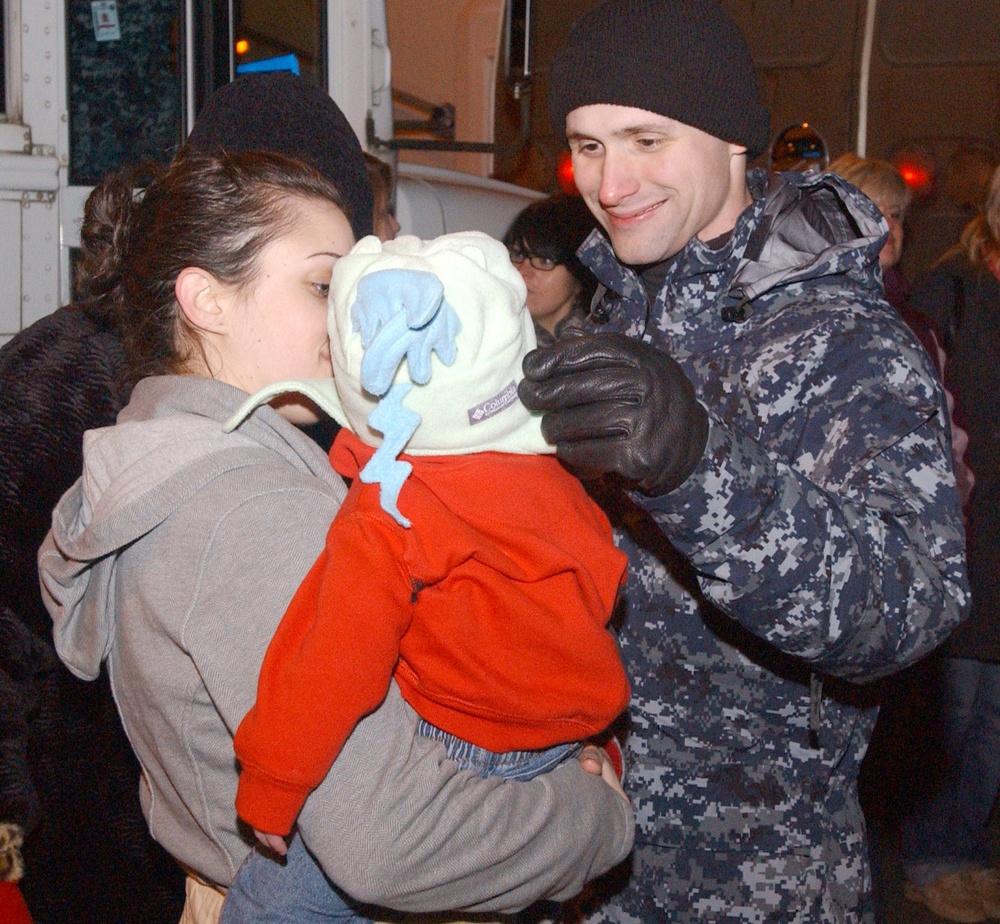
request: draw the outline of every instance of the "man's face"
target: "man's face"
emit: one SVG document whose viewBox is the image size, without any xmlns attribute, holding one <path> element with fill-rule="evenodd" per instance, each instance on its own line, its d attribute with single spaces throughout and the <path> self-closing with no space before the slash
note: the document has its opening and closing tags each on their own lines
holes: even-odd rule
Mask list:
<svg viewBox="0 0 1000 924">
<path fill-rule="evenodd" d="M 617 258 L 629 266 L 656 263 L 676 254 L 695 236 L 706 242 L 732 229 L 739 215 L 751 201 L 745 178 L 746 149 L 669 118 L 636 108 L 603 104 L 580 107 L 568 113 L 566 126 L 577 188 L 609 236 Z"/>
</svg>

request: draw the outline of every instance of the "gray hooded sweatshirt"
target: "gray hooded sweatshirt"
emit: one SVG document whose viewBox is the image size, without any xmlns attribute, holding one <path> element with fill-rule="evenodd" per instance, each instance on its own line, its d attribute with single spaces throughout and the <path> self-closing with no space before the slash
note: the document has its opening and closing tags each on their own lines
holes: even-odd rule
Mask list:
<svg viewBox="0 0 1000 924">
<path fill-rule="evenodd" d="M 56 649 L 76 677 L 94 679 L 105 661 L 123 723 L 143 769 L 140 797 L 152 834 L 178 861 L 208 881 L 228 887 L 252 842 L 239 828 L 234 806 L 238 772 L 232 749 L 232 735 L 254 701 L 258 671 L 268 642 L 298 585 L 320 551 L 346 489 L 319 448 L 269 407 L 261 408 L 233 434 L 221 428 L 247 396 L 229 385 L 195 377 L 164 376 L 140 381 L 116 426 L 85 434 L 83 476 L 61 499 L 38 557 L 43 596 L 53 618 Z M 381 708 L 360 722 L 327 778 L 308 800 L 299 820 L 300 833 L 330 877 L 356 899 L 406 911 L 513 911 L 542 896 L 563 900 L 628 855 L 634 832 L 633 816 L 620 796 L 572 762 L 527 784 L 483 779 L 457 769 L 438 745 L 416 735 L 416 717 L 393 686 Z"/>
</svg>

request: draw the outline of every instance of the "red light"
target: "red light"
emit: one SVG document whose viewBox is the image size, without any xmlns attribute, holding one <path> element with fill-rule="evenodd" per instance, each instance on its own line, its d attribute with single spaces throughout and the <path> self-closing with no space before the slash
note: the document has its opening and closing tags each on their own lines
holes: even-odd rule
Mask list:
<svg viewBox="0 0 1000 924">
<path fill-rule="evenodd" d="M 907 185 L 914 189 L 921 189 L 929 185 L 933 175 L 925 168 L 918 166 L 903 163 L 900 167 L 900 172 Z"/>
<path fill-rule="evenodd" d="M 930 153 L 920 148 L 911 148 L 898 151 L 891 160 L 915 197 L 926 197 L 932 194 L 934 190 L 936 174 L 935 161 Z"/>
<path fill-rule="evenodd" d="M 246 54 L 249 49 L 249 42 L 245 39 L 237 39 L 235 46 L 235 50 L 236 54 L 241 56 Z"/>
<path fill-rule="evenodd" d="M 571 156 L 569 152 L 564 152 L 560 155 L 556 170 L 556 179 L 562 191 L 567 195 L 575 195 L 579 194 L 575 182 Z"/>
</svg>

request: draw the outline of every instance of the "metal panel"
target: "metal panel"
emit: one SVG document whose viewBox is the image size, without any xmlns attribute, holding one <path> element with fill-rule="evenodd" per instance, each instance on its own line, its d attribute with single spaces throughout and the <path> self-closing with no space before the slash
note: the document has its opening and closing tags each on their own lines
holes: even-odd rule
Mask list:
<svg viewBox="0 0 1000 924">
<path fill-rule="evenodd" d="M 1000 0 L 880 0 L 879 48 L 889 63 L 903 66 L 926 65 L 953 66 L 990 64 L 1000 66 Z"/>
<path fill-rule="evenodd" d="M 60 241 L 59 212 L 55 199 L 47 201 L 30 201 L 22 203 L 21 236 L 23 252 L 22 273 L 21 324 L 26 327 L 58 308 L 61 302 L 59 286 Z"/>
<path fill-rule="evenodd" d="M 852 41 L 851 24 L 855 21 L 857 0 L 775 0 L 765 3 L 747 3 L 743 0 L 723 0 L 722 4 L 742 29 L 753 52 L 755 63 L 762 68 L 816 68 L 828 64 L 844 45 Z"/>
<path fill-rule="evenodd" d="M 11 114 L 19 116 L 19 124 L 8 125 L 3 131 L 2 148 L 9 153 L 0 154 L 0 203 L 6 235 L 2 259 L 4 272 L 1 333 L 8 336 L 55 309 L 60 304 L 60 231 L 56 192 L 65 175 L 67 144 L 65 100 L 63 2 L 38 2 L 31 0 L 7 3 L 7 24 L 18 23 L 18 29 L 5 32 L 5 49 L 9 62 Z"/>
<path fill-rule="evenodd" d="M 21 73 L 20 50 L 20 42 L 12 41 L 8 38 L 21 32 L 20 5 L 12 0 L 5 0 L 0 5 L 0 17 L 3 27 L 3 95 L 0 99 L 3 109 L 3 116 L 9 122 L 15 123 L 21 121 L 21 105 L 20 84 L 16 77 Z"/>
<path fill-rule="evenodd" d="M 0 343 L 21 329 L 21 245 L 20 241 L 21 207 L 20 201 L 0 201 L 0 225 L 4 230 L 4 241 L 0 249 Z"/>
<path fill-rule="evenodd" d="M 0 175 L 3 179 L 2 184 L 3 189 L 20 191 L 44 193 L 53 193 L 59 188 L 59 164 L 54 155 L 0 153 Z"/>
<path fill-rule="evenodd" d="M 944 163 L 954 150 L 969 142 L 997 143 L 1000 117 L 1000 0 L 880 0 L 871 67 L 871 87 L 869 97 L 869 154 L 886 157 L 902 146 L 918 146 L 930 152 L 939 165 Z"/>
<path fill-rule="evenodd" d="M 14 122 L 6 123 L 0 123 L 0 151 L 23 153 L 30 153 L 31 147 L 31 132 L 25 125 Z"/>
<path fill-rule="evenodd" d="M 38 2 L 34 0 L 21 0 L 22 29 L 20 35 L 22 50 L 21 90 L 23 110 L 23 122 L 31 128 L 32 143 L 45 153 L 56 154 L 64 164 L 68 153 L 67 115 L 66 106 L 64 2 Z M 14 43 L 18 37 L 11 35 L 8 40 Z"/>
<path fill-rule="evenodd" d="M 343 112 L 360 140 L 366 137 L 366 117 L 372 105 L 372 48 L 373 32 L 379 25 L 377 14 L 382 4 L 373 4 L 365 0 L 330 0 L 328 7 L 328 90 Z M 383 22 L 380 29 L 383 35 L 385 31 Z"/>
</svg>

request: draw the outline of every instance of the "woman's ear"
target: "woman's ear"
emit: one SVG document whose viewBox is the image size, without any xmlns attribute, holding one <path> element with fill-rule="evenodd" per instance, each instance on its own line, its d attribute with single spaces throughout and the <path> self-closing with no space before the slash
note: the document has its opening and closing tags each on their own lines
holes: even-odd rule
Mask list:
<svg viewBox="0 0 1000 924">
<path fill-rule="evenodd" d="M 224 331 L 228 320 L 224 307 L 226 303 L 223 286 L 210 272 L 197 267 L 186 267 L 180 273 L 175 282 L 175 297 L 179 307 L 189 324 L 196 330 L 211 333 L 220 333 Z"/>
</svg>

